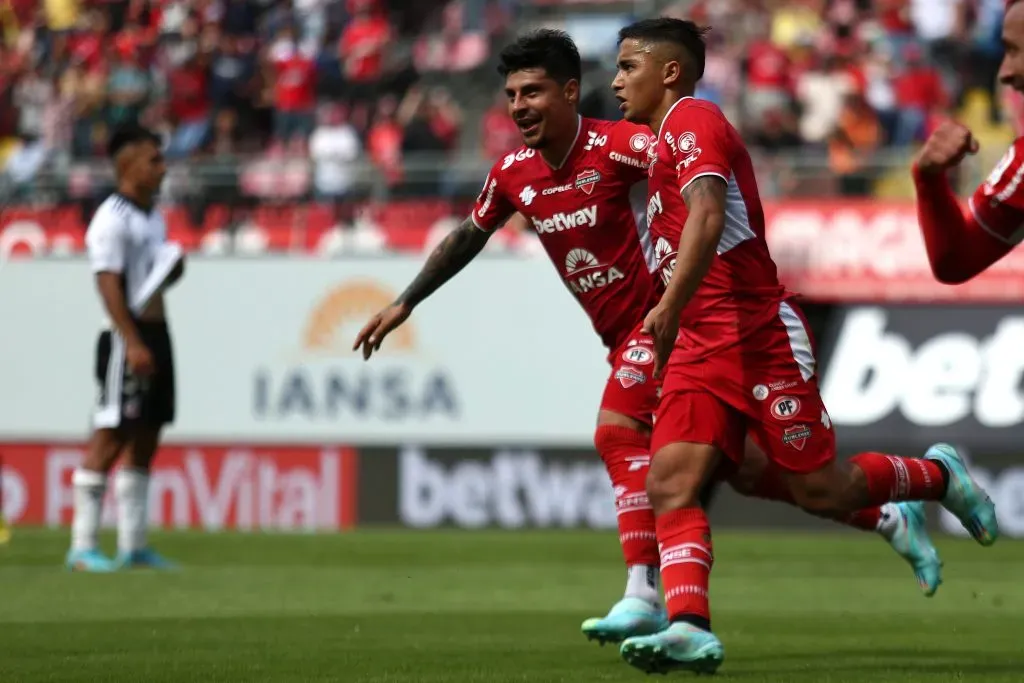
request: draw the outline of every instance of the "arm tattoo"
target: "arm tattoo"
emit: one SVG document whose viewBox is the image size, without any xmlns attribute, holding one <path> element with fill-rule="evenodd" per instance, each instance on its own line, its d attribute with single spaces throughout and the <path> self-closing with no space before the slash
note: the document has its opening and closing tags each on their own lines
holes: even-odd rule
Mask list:
<svg viewBox="0 0 1024 683">
<path fill-rule="evenodd" d="M 713 207 L 720 207 L 724 210 L 726 199 L 727 185 L 719 175 L 703 175 L 690 182 L 682 192 L 682 196 L 689 210 L 693 211 L 696 206 L 709 204 Z"/>
<path fill-rule="evenodd" d="M 449 233 L 433 251 L 417 276 L 395 302 L 414 307 L 430 295 L 468 264 L 484 247 L 492 233 L 486 232 L 476 227 L 471 219 L 466 219 L 460 226 Z"/>
</svg>

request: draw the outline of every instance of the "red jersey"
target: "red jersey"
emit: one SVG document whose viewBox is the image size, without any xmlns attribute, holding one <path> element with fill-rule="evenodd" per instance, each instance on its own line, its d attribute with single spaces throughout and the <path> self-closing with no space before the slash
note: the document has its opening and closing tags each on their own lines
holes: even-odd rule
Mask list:
<svg viewBox="0 0 1024 683">
<path fill-rule="evenodd" d="M 983 184 L 978 187 L 968 202 L 971 211 L 980 226 L 999 241 L 1011 246 L 1021 243 L 1024 239 L 1024 138 L 1017 138 L 1010 147 Z"/>
<path fill-rule="evenodd" d="M 695 179 L 712 174 L 727 182 L 725 224 L 712 265 L 682 315 L 677 347 L 684 353 L 673 353 L 673 360 L 688 362 L 736 345 L 771 322 L 778 314 L 778 304 L 785 296 L 765 240 L 764 218 L 751 159 L 738 133 L 714 104 L 687 97 L 681 99 L 669 110 L 658 136 L 649 149 L 650 179 L 648 190 L 647 222 L 656 241 L 655 249 L 662 280 L 668 284 L 675 266 L 676 253 L 689 211 L 680 193 Z"/>
<path fill-rule="evenodd" d="M 522 146 L 496 163 L 487 177 L 471 216 L 478 228 L 489 232 L 499 227 L 516 211 L 525 216 L 538 234 L 542 244 L 569 289 L 582 306 L 606 347 L 613 350 L 623 342 L 661 295 L 651 274 L 654 264 L 650 237 L 641 218 L 644 186 L 635 187 L 646 179 L 646 151 L 651 139 L 650 130 L 624 121 L 612 122 L 581 118 L 576 139 L 563 163 L 554 169 L 534 150 Z"/>
</svg>

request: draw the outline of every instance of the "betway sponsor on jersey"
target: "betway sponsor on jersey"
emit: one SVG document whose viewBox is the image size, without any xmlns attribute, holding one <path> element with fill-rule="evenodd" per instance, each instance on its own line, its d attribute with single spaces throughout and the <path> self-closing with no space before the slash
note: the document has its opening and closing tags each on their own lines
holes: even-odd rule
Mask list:
<svg viewBox="0 0 1024 683">
<path fill-rule="evenodd" d="M 308 531 L 345 529 L 355 524 L 357 456 L 353 450 L 345 448 L 218 446 L 163 446 L 150 473 L 150 523 L 159 528 L 218 530 Z M 85 446 L 0 444 L 3 459 L 2 484 L 4 515 L 13 524 L 58 526 L 70 524 L 73 507 L 72 472 L 83 462 Z M 101 520 L 105 527 L 114 527 L 116 516 L 112 485 L 108 487 Z"/>
<path fill-rule="evenodd" d="M 556 456 L 532 450 L 508 450 L 491 453 L 468 452 L 430 453 L 415 447 L 407 447 L 398 455 L 398 517 L 404 525 L 423 528 L 451 525 L 470 528 L 493 526 L 508 528 L 537 527 L 582 527 L 609 529 L 616 527 L 616 513 L 612 488 L 600 460 L 578 453 Z"/>
<path fill-rule="evenodd" d="M 545 219 L 531 218 L 536 231 L 540 234 L 560 232 L 580 227 L 595 227 L 598 219 L 598 207 L 594 205 L 573 212 L 559 212 Z"/>
<path fill-rule="evenodd" d="M 881 439 L 885 442 L 918 443 L 923 447 L 941 439 L 990 447 L 1020 442 L 1024 435 L 1024 312 L 1014 309 L 909 307 L 891 308 L 861 307 L 847 310 L 832 335 L 830 359 L 823 373 L 822 396 L 835 424 L 859 427 L 840 434 L 843 439 Z"/>
</svg>

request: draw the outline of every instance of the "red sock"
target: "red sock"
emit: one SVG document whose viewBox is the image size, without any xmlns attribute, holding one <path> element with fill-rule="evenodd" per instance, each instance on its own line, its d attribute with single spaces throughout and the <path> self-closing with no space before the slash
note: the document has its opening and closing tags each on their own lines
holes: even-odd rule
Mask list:
<svg viewBox="0 0 1024 683">
<path fill-rule="evenodd" d="M 595 435 L 595 445 L 604 462 L 615 491 L 615 499 L 620 543 L 627 566 L 643 565 L 657 567 L 659 560 L 654 516 L 646 491 L 646 481 L 650 460 L 650 436 L 625 427 L 605 425 L 599 427 Z"/>
<path fill-rule="evenodd" d="M 773 464 L 769 463 L 755 484 L 751 492 L 752 496 L 769 500 L 796 505 L 789 488 L 782 477 L 780 469 Z M 844 519 L 833 520 L 839 523 L 866 531 L 875 531 L 882 514 L 879 506 L 859 510 Z"/>
<path fill-rule="evenodd" d="M 699 508 L 683 508 L 659 515 L 656 520 L 658 543 L 660 551 L 661 575 L 669 618 L 674 621 L 685 621 L 706 630 L 710 630 L 710 614 L 708 590 L 710 573 L 713 563 L 713 553 L 709 523 L 703 510 Z"/>
<path fill-rule="evenodd" d="M 945 495 L 945 484 L 942 470 L 936 463 L 923 459 L 901 457 L 872 452 L 866 452 L 854 456 L 849 460 L 863 471 L 865 476 L 871 505 L 880 505 L 887 502 L 910 500 L 939 500 Z"/>
</svg>

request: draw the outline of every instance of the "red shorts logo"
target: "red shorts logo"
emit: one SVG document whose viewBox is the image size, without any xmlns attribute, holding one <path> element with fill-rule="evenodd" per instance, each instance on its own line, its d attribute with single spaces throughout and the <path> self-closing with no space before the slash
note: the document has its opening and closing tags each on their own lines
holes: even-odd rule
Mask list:
<svg viewBox="0 0 1024 683">
<path fill-rule="evenodd" d="M 616 371 L 615 377 L 624 388 L 629 388 L 637 384 L 642 384 L 646 382 L 646 375 L 641 371 L 636 368 L 625 366 Z"/>
<path fill-rule="evenodd" d="M 638 365 L 646 365 L 651 364 L 654 360 L 654 353 L 649 349 L 642 346 L 634 346 L 624 351 L 621 357 L 624 361 Z"/>
<path fill-rule="evenodd" d="M 783 443 L 788 445 L 800 451 L 804 449 L 807 440 L 812 434 L 810 428 L 805 425 L 796 425 L 785 428 L 782 439 Z"/>
<path fill-rule="evenodd" d="M 780 420 L 789 420 L 795 418 L 800 412 L 801 403 L 798 398 L 789 396 L 783 396 L 774 400 L 771 405 L 771 412 L 774 417 Z"/>
</svg>

